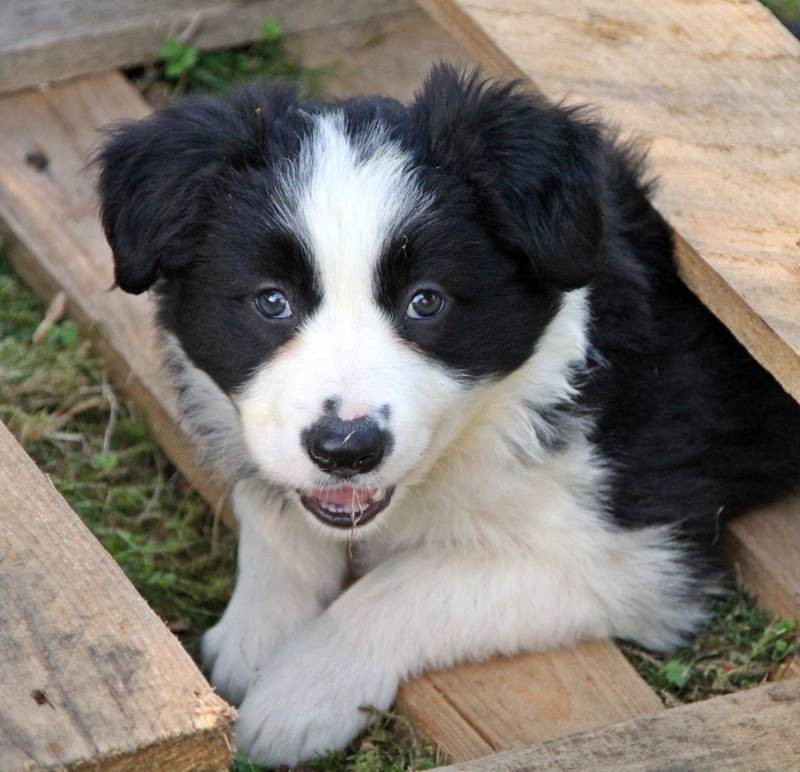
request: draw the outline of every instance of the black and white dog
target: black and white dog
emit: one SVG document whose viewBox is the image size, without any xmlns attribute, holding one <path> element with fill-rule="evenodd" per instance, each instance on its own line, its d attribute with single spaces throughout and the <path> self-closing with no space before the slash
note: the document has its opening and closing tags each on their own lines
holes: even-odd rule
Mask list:
<svg viewBox="0 0 800 772">
<path fill-rule="evenodd" d="M 702 626 L 708 597 L 720 588 L 713 553 L 722 522 L 745 508 L 776 498 L 800 479 L 800 409 L 675 277 L 670 229 L 649 204 L 640 159 L 580 111 L 442 66 L 433 72 L 412 105 L 376 97 L 329 103 L 303 102 L 287 87 L 264 84 L 221 98 L 195 98 L 115 130 L 99 157 L 103 224 L 115 255 L 117 284 L 127 292 L 157 291 L 161 335 L 184 415 L 202 452 L 234 483 L 234 507 L 241 525 L 238 583 L 225 615 L 205 637 L 204 652 L 214 685 L 240 707 L 236 740 L 254 759 L 267 764 L 296 762 L 348 743 L 367 723 L 361 706 L 390 707 L 400 681 L 429 668 L 594 638 L 622 638 L 659 650 L 674 646 Z M 361 578 L 346 588 L 349 570 Z"/>
</svg>

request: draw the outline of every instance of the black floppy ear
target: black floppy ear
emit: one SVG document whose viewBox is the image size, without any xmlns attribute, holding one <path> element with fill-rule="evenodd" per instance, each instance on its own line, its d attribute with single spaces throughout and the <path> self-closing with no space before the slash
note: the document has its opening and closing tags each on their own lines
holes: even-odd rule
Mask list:
<svg viewBox="0 0 800 772">
<path fill-rule="evenodd" d="M 97 187 L 101 205 L 101 220 L 114 256 L 116 284 L 125 291 L 138 294 L 149 288 L 158 278 L 185 267 L 192 259 L 206 232 L 209 211 L 215 200 L 215 190 L 227 173 L 266 162 L 269 135 L 277 118 L 297 101 L 292 89 L 265 86 L 257 91 L 240 91 L 227 101 L 209 97 L 189 100 L 160 111 L 140 121 L 127 123 L 110 130 L 108 139 L 93 161 L 100 169 Z"/>
<path fill-rule="evenodd" d="M 520 91 L 517 84 L 501 84 L 483 80 L 477 72 L 466 74 L 444 64 L 434 68 L 412 107 L 419 128 L 428 142 L 427 161 L 462 177 L 477 192 L 488 227 L 500 244 L 527 257 L 539 278 L 564 290 L 586 285 L 593 276 L 603 230 L 600 177 L 603 142 L 598 126 L 580 116 L 577 110 L 551 104 L 541 97 Z"/>
</svg>

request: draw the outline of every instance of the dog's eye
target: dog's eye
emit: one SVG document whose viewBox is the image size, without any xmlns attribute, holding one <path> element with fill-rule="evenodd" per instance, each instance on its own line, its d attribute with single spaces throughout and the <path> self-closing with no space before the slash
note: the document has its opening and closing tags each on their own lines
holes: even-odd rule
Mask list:
<svg viewBox="0 0 800 772">
<path fill-rule="evenodd" d="M 407 317 L 414 319 L 427 319 L 436 316 L 442 309 L 444 305 L 444 299 L 440 293 L 431 289 L 424 289 L 417 292 L 411 300 L 406 310 Z"/>
<path fill-rule="evenodd" d="M 275 289 L 270 289 L 262 293 L 255 298 L 255 304 L 258 311 L 264 316 L 271 319 L 287 318 L 291 316 L 292 312 L 290 304 L 285 294 L 279 290 Z"/>
</svg>

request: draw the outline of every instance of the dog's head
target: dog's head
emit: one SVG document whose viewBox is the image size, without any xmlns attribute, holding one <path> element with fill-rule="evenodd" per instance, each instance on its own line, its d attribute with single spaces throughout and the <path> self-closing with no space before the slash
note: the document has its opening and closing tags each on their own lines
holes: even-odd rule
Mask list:
<svg viewBox="0 0 800 772">
<path fill-rule="evenodd" d="M 261 474 L 299 501 L 322 522 L 338 527 L 363 526 L 390 503 L 393 491 L 421 480 L 460 430 L 475 394 L 524 365 L 559 308 L 565 291 L 586 285 L 592 277 L 602 232 L 598 164 L 602 141 L 594 125 L 511 86 L 491 84 L 440 66 L 408 108 L 388 99 L 367 98 L 326 105 L 302 102 L 285 87 L 261 86 L 225 98 L 190 100 L 115 131 L 99 157 L 103 224 L 114 253 L 117 285 L 134 294 L 157 285 L 163 326 L 175 337 L 194 366 L 206 372 L 235 405 L 248 451 Z"/>
</svg>

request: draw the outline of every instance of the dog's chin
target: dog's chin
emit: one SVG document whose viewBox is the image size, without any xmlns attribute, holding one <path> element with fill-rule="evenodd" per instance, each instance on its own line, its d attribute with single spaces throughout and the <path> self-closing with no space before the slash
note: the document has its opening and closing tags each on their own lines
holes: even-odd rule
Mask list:
<svg viewBox="0 0 800 772">
<path fill-rule="evenodd" d="M 301 505 L 322 524 L 333 529 L 353 531 L 370 523 L 390 505 L 395 487 L 370 488 L 350 486 L 342 486 L 335 488 L 302 490 L 297 491 Z"/>
</svg>

